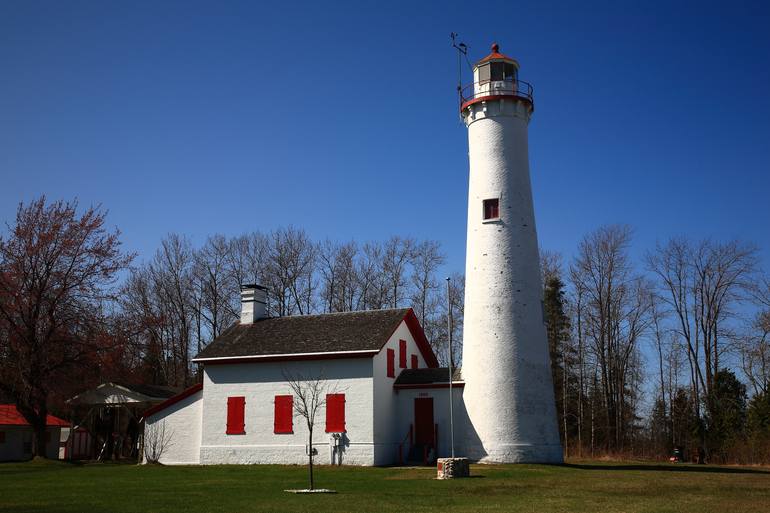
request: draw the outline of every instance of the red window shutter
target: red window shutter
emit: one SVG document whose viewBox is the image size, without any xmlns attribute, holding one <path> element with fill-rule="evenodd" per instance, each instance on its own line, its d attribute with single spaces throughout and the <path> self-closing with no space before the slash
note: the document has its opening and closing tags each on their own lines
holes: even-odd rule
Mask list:
<svg viewBox="0 0 770 513">
<path fill-rule="evenodd" d="M 275 396 L 274 427 L 274 433 L 279 434 L 293 433 L 293 396 L 289 395 L 283 395 L 279 396 Z"/>
<path fill-rule="evenodd" d="M 403 369 L 407 367 L 407 344 L 405 340 L 399 340 L 399 367 Z"/>
<path fill-rule="evenodd" d="M 327 394 L 326 399 L 326 432 L 345 432 L 345 394 Z"/>
<path fill-rule="evenodd" d="M 395 371 L 394 367 L 395 353 L 393 349 L 388 348 L 386 351 L 387 357 L 387 377 L 391 377 L 391 378 L 395 377 Z"/>
<path fill-rule="evenodd" d="M 413 369 L 417 369 L 418 367 L 418 359 L 417 355 L 411 355 L 411 368 Z"/>
<path fill-rule="evenodd" d="M 244 434 L 245 432 L 244 418 L 245 402 L 245 397 L 228 397 L 227 408 L 227 423 L 226 434 Z"/>
</svg>

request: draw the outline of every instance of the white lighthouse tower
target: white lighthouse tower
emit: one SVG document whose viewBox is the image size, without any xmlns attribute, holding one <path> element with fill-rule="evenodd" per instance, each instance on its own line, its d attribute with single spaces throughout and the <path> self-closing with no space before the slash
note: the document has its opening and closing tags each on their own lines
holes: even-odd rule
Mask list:
<svg viewBox="0 0 770 513">
<path fill-rule="evenodd" d="M 474 84 L 461 92 L 461 115 L 468 129 L 470 170 L 469 181 L 463 362 L 464 400 L 471 425 L 464 448 L 468 457 L 484 462 L 527 462 L 560 463 L 562 459 L 542 302 L 542 286 L 528 160 L 528 124 L 534 108 L 531 85 L 518 79 L 518 62 L 500 53 L 498 45 L 493 44 L 492 53 L 474 65 Z"/>
</svg>

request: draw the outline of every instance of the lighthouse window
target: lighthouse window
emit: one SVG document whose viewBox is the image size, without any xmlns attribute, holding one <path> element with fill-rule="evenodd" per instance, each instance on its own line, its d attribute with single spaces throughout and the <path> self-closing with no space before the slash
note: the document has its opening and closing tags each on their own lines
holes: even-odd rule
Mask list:
<svg viewBox="0 0 770 513">
<path fill-rule="evenodd" d="M 483 201 L 483 219 L 486 220 L 497 219 L 500 217 L 499 212 L 499 198 L 493 198 L 491 199 L 487 199 Z"/>
<path fill-rule="evenodd" d="M 478 78 L 480 83 L 487 83 L 490 79 L 490 63 L 485 63 L 487 64 L 480 65 L 478 69 Z"/>
<path fill-rule="evenodd" d="M 514 81 L 516 78 L 516 68 L 512 63 L 504 62 L 492 62 L 486 70 L 483 70 L 487 73 L 482 72 L 482 68 L 479 68 L 479 80 L 490 79 L 493 81 Z M 483 73 L 487 77 L 482 77 Z"/>
</svg>

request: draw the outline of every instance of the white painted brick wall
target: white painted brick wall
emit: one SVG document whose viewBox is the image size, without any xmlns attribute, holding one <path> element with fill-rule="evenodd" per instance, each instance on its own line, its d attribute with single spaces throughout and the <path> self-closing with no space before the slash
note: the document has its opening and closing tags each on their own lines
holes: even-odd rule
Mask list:
<svg viewBox="0 0 770 513">
<path fill-rule="evenodd" d="M 165 423 L 165 429 L 171 443 L 164 449 L 161 455 L 160 462 L 167 465 L 182 464 L 200 464 L 200 451 L 202 416 L 202 390 L 168 407 L 147 418 L 145 422 L 145 433 L 154 428 L 161 428 L 161 423 Z"/>
<path fill-rule="evenodd" d="M 279 395 L 293 395 L 283 376 L 284 369 L 294 374 L 312 377 L 322 375 L 326 377 L 331 393 L 344 393 L 346 397 L 345 414 L 348 445 L 344 449 L 343 464 L 374 465 L 372 362 L 370 358 L 207 365 L 204 372 L 202 437 L 199 461 L 204 464 L 239 463 L 264 463 L 303 464 L 307 462 L 306 449 L 308 433 L 304 418 L 294 415 L 293 434 L 274 434 L 274 396 Z M 226 435 L 227 399 L 231 396 L 245 396 L 245 435 Z M 321 406 L 318 412 L 314 429 L 314 445 L 318 451 L 317 464 L 330 464 L 329 434 L 325 433 L 325 407 Z"/>
<path fill-rule="evenodd" d="M 562 456 L 558 433 L 548 350 L 542 314 L 542 289 L 528 159 L 528 124 L 531 112 L 526 102 L 510 99 L 501 99 L 471 105 L 465 120 L 468 127 L 470 168 L 467 237 L 463 369 L 465 402 L 478 442 L 471 438 L 464 450 L 466 457 L 490 462 L 561 462 Z M 500 221 L 484 222 L 482 200 L 499 197 Z"/>
<path fill-rule="evenodd" d="M 402 369 L 399 366 L 399 339 L 407 340 L 407 369 L 411 364 L 411 355 L 418 355 L 418 368 L 426 368 L 426 363 L 407 325 L 403 321 L 385 345 L 380 353 L 373 358 L 374 374 L 374 430 L 377 447 L 375 458 L 375 465 L 385 465 L 395 463 L 397 459 L 397 448 L 407 431 L 402 424 L 397 403 L 398 399 L 393 390 L 393 383 Z M 395 378 L 387 378 L 387 348 L 393 349 L 395 354 Z"/>
</svg>

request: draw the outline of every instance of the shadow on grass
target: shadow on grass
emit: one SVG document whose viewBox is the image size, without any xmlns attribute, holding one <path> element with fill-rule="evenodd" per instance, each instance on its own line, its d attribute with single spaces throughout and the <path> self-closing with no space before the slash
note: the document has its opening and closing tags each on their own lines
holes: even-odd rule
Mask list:
<svg viewBox="0 0 770 513">
<path fill-rule="evenodd" d="M 565 463 L 562 467 L 584 470 L 619 471 L 691 472 L 692 473 L 711 473 L 734 474 L 759 474 L 770 475 L 770 470 L 762 469 L 754 469 L 742 467 L 729 467 L 705 465 L 675 464 L 666 465 L 664 464 L 585 464 Z"/>
</svg>

